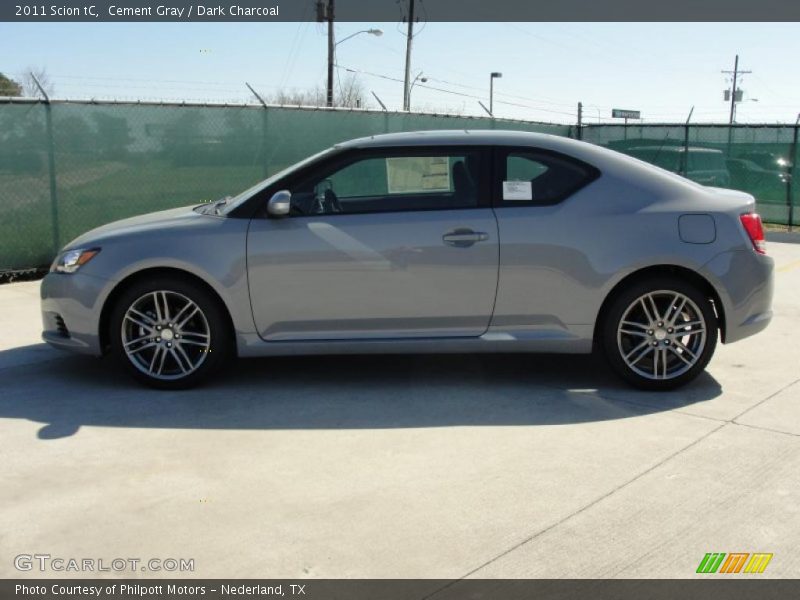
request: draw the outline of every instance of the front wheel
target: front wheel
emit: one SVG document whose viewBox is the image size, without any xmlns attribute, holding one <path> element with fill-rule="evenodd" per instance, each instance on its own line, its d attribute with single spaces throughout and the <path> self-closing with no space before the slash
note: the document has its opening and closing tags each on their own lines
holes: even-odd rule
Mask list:
<svg viewBox="0 0 800 600">
<path fill-rule="evenodd" d="M 683 385 L 694 379 L 705 369 L 716 347 L 718 322 L 711 300 L 694 286 L 677 278 L 659 277 L 642 281 L 627 288 L 614 299 L 603 323 L 602 342 L 606 357 L 614 371 L 634 386 L 650 390 L 670 390 Z"/>
<path fill-rule="evenodd" d="M 153 387 L 164 389 L 179 389 L 192 387 L 221 367 L 231 352 L 232 345 L 227 319 L 218 301 L 203 287 L 189 280 L 159 277 L 135 283 L 121 294 L 111 314 L 109 335 L 112 353 L 136 379 Z"/>
</svg>

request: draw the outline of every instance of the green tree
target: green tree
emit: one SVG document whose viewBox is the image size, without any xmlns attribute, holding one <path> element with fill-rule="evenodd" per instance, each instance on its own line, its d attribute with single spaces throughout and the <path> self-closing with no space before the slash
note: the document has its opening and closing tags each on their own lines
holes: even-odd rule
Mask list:
<svg viewBox="0 0 800 600">
<path fill-rule="evenodd" d="M 0 72 L 0 96 L 12 96 L 16 97 L 21 96 L 22 88 L 20 84 Z"/>
</svg>

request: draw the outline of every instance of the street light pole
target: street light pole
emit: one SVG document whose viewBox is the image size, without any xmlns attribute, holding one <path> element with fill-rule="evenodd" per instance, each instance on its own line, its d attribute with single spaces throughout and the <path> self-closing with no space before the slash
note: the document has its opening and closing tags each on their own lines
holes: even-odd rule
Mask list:
<svg viewBox="0 0 800 600">
<path fill-rule="evenodd" d="M 493 117 L 494 116 L 493 111 L 493 83 L 495 78 L 501 78 L 503 73 L 497 72 L 492 72 L 490 75 L 490 88 L 489 107 L 489 111 Z"/>
<path fill-rule="evenodd" d="M 326 107 L 333 107 L 333 83 L 334 61 L 335 46 L 334 33 L 334 0 L 328 0 L 326 19 L 328 23 L 328 53 L 327 76 Z"/>
<path fill-rule="evenodd" d="M 408 91 L 407 98 L 407 106 L 406 110 L 410 110 L 411 102 L 411 93 L 415 84 L 419 81 L 425 83 L 429 80 L 423 76 L 423 72 L 421 70 L 415 77 L 410 86 Z"/>
<path fill-rule="evenodd" d="M 404 84 L 403 109 L 406 111 L 410 110 L 410 94 L 411 84 L 410 80 L 411 60 L 412 43 L 413 37 L 414 15 L 414 8 L 415 0 L 409 0 L 409 10 L 407 36 Z"/>
</svg>

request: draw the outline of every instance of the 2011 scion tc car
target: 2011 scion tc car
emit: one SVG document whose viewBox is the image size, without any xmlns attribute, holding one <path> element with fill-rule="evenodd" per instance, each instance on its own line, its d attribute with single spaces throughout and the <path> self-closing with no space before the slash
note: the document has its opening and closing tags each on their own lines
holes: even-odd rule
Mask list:
<svg viewBox="0 0 800 600">
<path fill-rule="evenodd" d="M 718 340 L 732 343 L 762 330 L 771 319 L 773 261 L 766 255 L 761 223 L 749 194 L 705 187 L 620 153 L 570 139 L 529 133 L 494 131 L 434 131 L 381 135 L 342 143 L 301 162 L 233 198 L 126 219 L 88 232 L 69 244 L 56 259 L 41 288 L 44 340 L 58 347 L 95 355 L 110 351 L 137 379 L 160 388 L 191 387 L 235 356 L 365 353 L 498 352 L 586 353 L 600 348 L 617 374 L 641 388 L 672 389 L 693 379 L 707 366 Z"/>
</svg>

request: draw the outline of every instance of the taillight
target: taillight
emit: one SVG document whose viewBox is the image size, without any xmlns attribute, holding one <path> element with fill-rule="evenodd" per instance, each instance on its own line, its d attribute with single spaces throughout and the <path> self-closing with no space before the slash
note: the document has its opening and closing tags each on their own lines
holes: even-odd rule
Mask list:
<svg viewBox="0 0 800 600">
<path fill-rule="evenodd" d="M 755 251 L 761 254 L 766 254 L 766 245 L 763 226 L 760 216 L 756 213 L 748 213 L 740 215 L 740 220 L 754 247 Z"/>
</svg>

